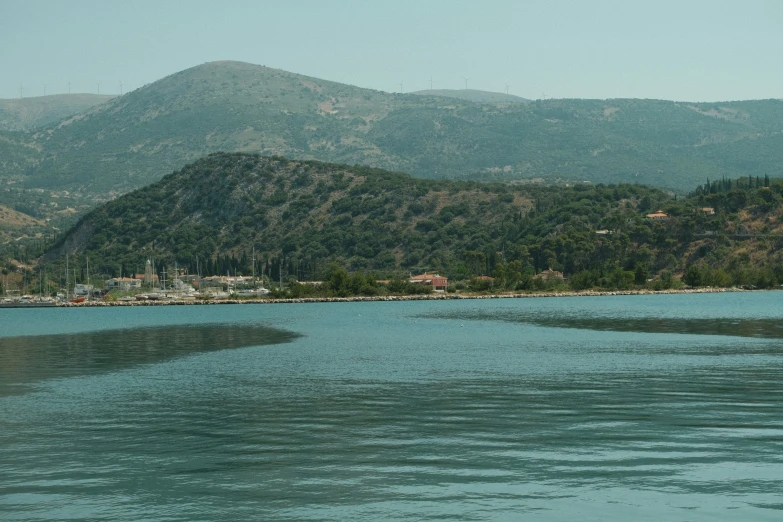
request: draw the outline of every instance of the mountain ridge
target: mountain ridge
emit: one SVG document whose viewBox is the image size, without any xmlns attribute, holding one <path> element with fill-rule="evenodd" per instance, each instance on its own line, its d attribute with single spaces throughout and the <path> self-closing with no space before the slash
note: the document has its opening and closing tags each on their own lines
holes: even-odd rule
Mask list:
<svg viewBox="0 0 783 522">
<path fill-rule="evenodd" d="M 451 98 L 455 98 L 478 103 L 531 103 L 530 99 L 504 93 L 490 91 L 470 89 L 431 89 L 429 90 L 412 91 L 411 94 L 426 96 L 434 96 Z"/>
<path fill-rule="evenodd" d="M 39 127 L 49 125 L 111 100 L 116 95 L 100 95 L 89 93 L 74 93 L 72 94 L 58 94 L 36 97 L 29 97 L 17 99 L 0 99 L 0 130 L 7 131 L 29 131 Z"/>
<path fill-rule="evenodd" d="M 639 182 L 684 192 L 707 179 L 772 174 L 783 170 L 783 102 L 772 100 L 702 104 L 649 100 L 537 100 L 529 103 L 483 104 L 453 98 L 384 93 L 242 62 L 223 61 L 204 64 L 179 72 L 35 131 L 8 135 L 8 155 L 23 155 L 23 159 L 0 168 L 0 179 L 23 177 L 27 186 L 92 194 L 103 199 L 146 185 L 208 153 L 223 151 L 249 152 L 349 164 L 358 164 L 411 173 L 415 177 L 494 180 L 590 181 L 596 183 Z"/>
</svg>

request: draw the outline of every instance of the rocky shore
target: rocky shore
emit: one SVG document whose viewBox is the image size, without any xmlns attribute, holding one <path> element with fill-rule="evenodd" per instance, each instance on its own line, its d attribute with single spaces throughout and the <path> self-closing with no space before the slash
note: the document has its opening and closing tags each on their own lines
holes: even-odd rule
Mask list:
<svg viewBox="0 0 783 522">
<path fill-rule="evenodd" d="M 657 291 L 647 290 L 558 292 L 505 293 L 497 294 L 441 294 L 386 296 L 323 297 L 278 299 L 270 298 L 244 299 L 216 299 L 202 300 L 198 299 L 180 300 L 175 299 L 165 300 L 131 301 L 95 301 L 79 303 L 68 303 L 58 304 L 58 307 L 95 307 L 118 306 L 175 306 L 243 304 L 280 304 L 313 303 L 363 302 L 380 301 L 456 300 L 473 299 L 506 299 L 556 297 L 569 297 L 639 295 L 695 294 L 708 293 L 741 292 L 749 291 L 736 288 L 700 288 L 696 289 L 668 290 Z"/>
</svg>

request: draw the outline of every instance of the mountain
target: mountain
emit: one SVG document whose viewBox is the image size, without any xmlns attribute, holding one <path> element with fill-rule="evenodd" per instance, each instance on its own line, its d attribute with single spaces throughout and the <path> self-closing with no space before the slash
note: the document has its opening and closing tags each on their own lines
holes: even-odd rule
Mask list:
<svg viewBox="0 0 783 522">
<path fill-rule="evenodd" d="M 42 126 L 49 125 L 111 100 L 116 96 L 80 93 L 78 94 L 63 94 L 15 99 L 0 99 L 0 130 L 11 131 L 28 131 Z"/>
<path fill-rule="evenodd" d="M 776 100 L 717 103 L 684 103 L 654 100 L 540 100 L 529 103 L 486 104 L 446 97 L 383 93 L 240 62 L 212 62 L 182 71 L 53 124 L 8 138 L 22 159 L 0 169 L 0 180 L 21 176 L 27 186 L 62 191 L 104 200 L 157 180 L 208 153 L 223 151 L 249 152 L 349 164 L 359 164 L 406 172 L 421 178 L 618 182 L 644 183 L 685 192 L 708 179 L 782 173 L 783 169 L 783 102 Z"/>
<path fill-rule="evenodd" d="M 430 90 L 413 91 L 412 94 L 424 96 L 435 96 L 459 99 L 477 103 L 488 103 L 492 104 L 505 103 L 530 103 L 531 100 L 513 95 L 488 91 L 468 89 L 459 90 L 453 89 L 432 89 Z"/>
<path fill-rule="evenodd" d="M 418 179 L 377 169 L 253 155 L 217 153 L 197 161 L 151 185 L 125 195 L 94 209 L 61 239 L 45 258 L 56 265 L 69 253 L 73 269 L 89 257 L 92 274 L 116 275 L 142 271 L 146 259 L 155 259 L 158 267 L 175 265 L 208 274 L 251 273 L 252 254 L 303 281 L 322 278 L 333 261 L 351 270 L 377 270 L 383 273 L 434 270 L 458 280 L 488 274 L 521 285 L 521 277 L 554 267 L 584 286 L 646 284 L 648 278 L 700 270 L 699 281 L 713 281 L 715 266 L 724 267 L 730 280 L 768 286 L 783 280 L 781 253 L 770 239 L 783 231 L 783 184 L 753 179 L 717 183 L 679 200 L 657 189 L 635 185 L 553 187 Z M 656 222 L 645 216 L 659 207 L 671 218 Z M 701 210 L 707 206 L 714 208 L 714 216 Z M 57 266 L 49 273 L 61 273 Z"/>
</svg>

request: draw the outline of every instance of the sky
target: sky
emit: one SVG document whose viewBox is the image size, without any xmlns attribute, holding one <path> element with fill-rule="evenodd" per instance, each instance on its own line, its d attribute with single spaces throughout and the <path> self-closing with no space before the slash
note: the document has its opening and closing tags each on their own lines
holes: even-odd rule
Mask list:
<svg viewBox="0 0 783 522">
<path fill-rule="evenodd" d="M 429 89 L 446 89 L 468 88 L 510 93 L 527 98 L 649 98 L 685 101 L 718 101 L 783 97 L 783 70 L 779 59 L 783 46 L 783 0 L 528 1 L 522 0 L 380 0 L 176 1 L 0 0 L 0 98 L 19 98 L 49 94 L 70 92 L 116 93 L 132 90 L 184 69 L 215 60 L 244 61 L 352 85 L 391 92 Z"/>
</svg>

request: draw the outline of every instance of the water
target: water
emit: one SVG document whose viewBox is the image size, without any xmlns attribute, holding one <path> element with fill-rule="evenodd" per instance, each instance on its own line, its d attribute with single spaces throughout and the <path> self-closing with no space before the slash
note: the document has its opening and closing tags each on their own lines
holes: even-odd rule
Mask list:
<svg viewBox="0 0 783 522">
<path fill-rule="evenodd" d="M 780 520 L 783 516 L 783 374 L 782 292 L 765 293 L 428 302 L 344 303 L 296 305 L 3 310 L 0 321 L 0 520 L 365 520 L 370 519 L 533 520 Z"/>
</svg>

